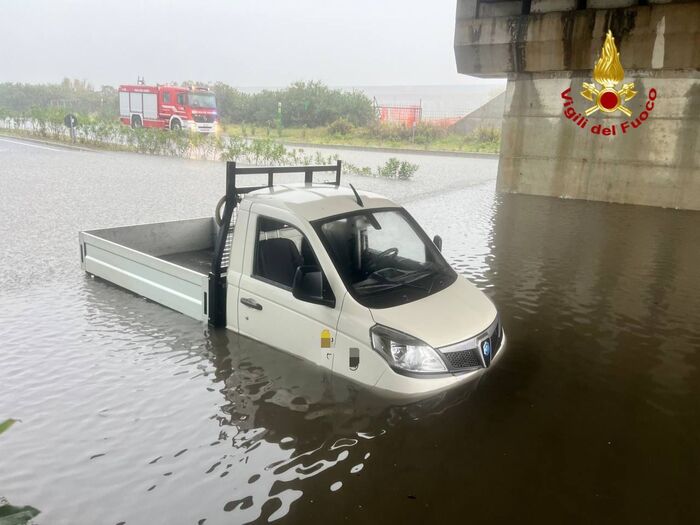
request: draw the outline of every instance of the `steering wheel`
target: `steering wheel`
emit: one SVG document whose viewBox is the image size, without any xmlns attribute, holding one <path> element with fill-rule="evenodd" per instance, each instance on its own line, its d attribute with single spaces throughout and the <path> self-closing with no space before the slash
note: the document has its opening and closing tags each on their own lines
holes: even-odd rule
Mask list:
<svg viewBox="0 0 700 525">
<path fill-rule="evenodd" d="M 398 254 L 399 250 L 395 247 L 393 247 L 383 251 L 377 255 L 377 259 L 381 259 L 390 257 L 395 258 Z"/>
<path fill-rule="evenodd" d="M 398 248 L 394 247 L 388 249 L 381 252 L 372 258 L 371 262 L 368 262 L 366 269 L 369 274 L 374 273 L 380 265 L 380 261 L 387 258 L 395 258 L 398 254 Z"/>
</svg>

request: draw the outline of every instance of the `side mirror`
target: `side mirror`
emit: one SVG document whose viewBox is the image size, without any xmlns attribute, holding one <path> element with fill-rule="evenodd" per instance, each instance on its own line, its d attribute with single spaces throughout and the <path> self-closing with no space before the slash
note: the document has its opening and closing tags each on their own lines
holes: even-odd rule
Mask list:
<svg viewBox="0 0 700 525">
<path fill-rule="evenodd" d="M 335 307 L 335 298 L 330 290 L 326 291 L 327 287 L 323 273 L 318 266 L 305 266 L 297 267 L 293 282 L 292 293 L 295 298 L 305 302 L 327 306 L 333 308 Z"/>
<path fill-rule="evenodd" d="M 439 235 L 435 235 L 433 239 L 433 242 L 439 251 L 442 251 L 443 240 L 442 239 Z"/>
</svg>

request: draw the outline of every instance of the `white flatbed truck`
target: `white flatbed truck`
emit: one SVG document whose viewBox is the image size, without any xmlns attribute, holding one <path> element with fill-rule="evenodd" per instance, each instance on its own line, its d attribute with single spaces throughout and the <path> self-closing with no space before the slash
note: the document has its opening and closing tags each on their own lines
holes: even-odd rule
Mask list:
<svg viewBox="0 0 700 525">
<path fill-rule="evenodd" d="M 341 165 L 290 167 L 238 167 L 232 161 L 227 164 L 226 193 L 212 217 L 84 231 L 79 233 L 81 264 L 85 271 L 198 320 L 229 329 L 312 362 L 359 383 L 390 392 L 409 395 L 424 394 L 455 386 L 482 375 L 503 353 L 507 340 L 494 305 L 485 295 L 451 268 L 440 253 L 441 238 L 430 239 L 405 209 L 382 196 L 340 186 Z M 275 184 L 274 177 L 287 173 L 305 173 L 304 184 Z M 268 178 L 264 185 L 240 187 L 240 179 L 248 175 Z M 336 176 L 329 182 L 314 182 L 314 174 L 331 172 Z"/>
</svg>

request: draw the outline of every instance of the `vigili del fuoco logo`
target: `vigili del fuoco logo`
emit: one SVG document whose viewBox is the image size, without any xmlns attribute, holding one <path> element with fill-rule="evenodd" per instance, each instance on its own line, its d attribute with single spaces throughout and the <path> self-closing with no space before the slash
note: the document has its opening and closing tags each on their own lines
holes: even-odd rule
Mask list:
<svg viewBox="0 0 700 525">
<path fill-rule="evenodd" d="M 644 108 L 633 120 L 631 110 L 626 106 L 626 102 L 634 98 L 637 93 L 633 82 L 625 83 L 618 89 L 624 78 L 624 72 L 612 33 L 608 31 L 599 57 L 594 66 L 592 83 L 583 82 L 581 96 L 594 103 L 580 114 L 574 107 L 574 99 L 570 96 L 571 86 L 562 92 L 561 96 L 564 101 L 564 115 L 582 129 L 587 129 L 589 122 L 588 117 L 600 111 L 609 114 L 620 112 L 632 120 L 624 120 L 619 126 L 619 131 L 616 124 L 605 126 L 601 124 L 595 124 L 589 127 L 591 133 L 598 135 L 615 136 L 619 133 L 624 134 L 640 127 L 648 118 L 654 107 L 654 102 L 657 97 L 656 89 L 650 88 Z"/>
</svg>

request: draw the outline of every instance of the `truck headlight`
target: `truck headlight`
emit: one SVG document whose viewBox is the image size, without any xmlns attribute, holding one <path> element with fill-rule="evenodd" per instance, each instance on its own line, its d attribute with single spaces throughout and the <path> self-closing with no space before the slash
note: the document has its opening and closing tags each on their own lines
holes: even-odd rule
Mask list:
<svg viewBox="0 0 700 525">
<path fill-rule="evenodd" d="M 381 325 L 375 325 L 370 331 L 372 345 L 375 351 L 379 352 L 393 366 L 412 372 L 446 372 L 447 368 L 442 360 L 431 346 L 411 336 Z"/>
</svg>

